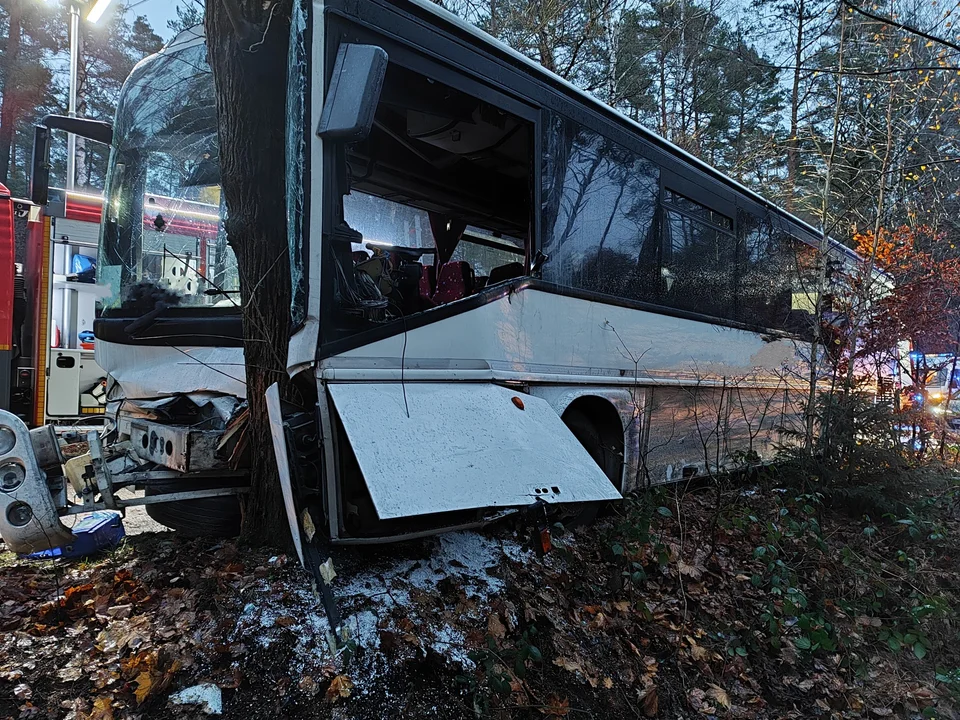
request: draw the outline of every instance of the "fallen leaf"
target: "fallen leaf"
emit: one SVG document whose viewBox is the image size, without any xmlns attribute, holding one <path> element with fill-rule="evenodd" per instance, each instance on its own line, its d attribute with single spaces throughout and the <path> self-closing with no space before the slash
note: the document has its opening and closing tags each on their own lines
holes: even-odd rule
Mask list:
<svg viewBox="0 0 960 720">
<path fill-rule="evenodd" d="M 730 698 L 725 690 L 716 684 L 712 683 L 708 685 L 708 689 L 706 692 L 706 696 L 710 698 L 720 705 L 725 708 L 730 708 L 731 704 Z"/>
<path fill-rule="evenodd" d="M 13 692 L 15 698 L 22 700 L 29 700 L 32 696 L 32 689 L 27 683 L 20 683 L 14 687 Z"/>
<path fill-rule="evenodd" d="M 705 704 L 706 693 L 702 689 L 694 688 L 689 691 L 687 698 L 692 709 L 701 713 Z"/>
<path fill-rule="evenodd" d="M 100 696 L 95 699 L 91 712 L 85 720 L 113 720 L 114 716 L 112 706 L 112 696 Z"/>
<path fill-rule="evenodd" d="M 688 564 L 681 560 L 678 563 L 678 569 L 681 575 L 687 576 L 693 578 L 694 580 L 698 580 L 702 577 L 703 569 L 698 566 Z"/>
<path fill-rule="evenodd" d="M 290 627 L 296 623 L 296 619 L 289 615 L 282 615 L 276 618 L 276 624 L 282 627 Z"/>
<path fill-rule="evenodd" d="M 703 661 L 705 662 L 711 660 L 713 652 L 697 644 L 693 638 L 687 636 L 687 640 L 690 646 L 689 651 L 691 658 L 695 661 Z"/>
<path fill-rule="evenodd" d="M 540 712 L 548 717 L 565 717 L 569 715 L 569 701 L 567 698 L 559 699 L 556 695 L 552 695 L 547 698 L 545 706 L 540 709 Z"/>
<path fill-rule="evenodd" d="M 889 717 L 894 715 L 893 710 L 889 708 L 879 707 L 874 707 L 876 708 L 871 708 L 870 712 L 873 716 L 878 717 Z"/>
<path fill-rule="evenodd" d="M 311 542 L 316 533 L 316 528 L 308 509 L 305 508 L 302 513 L 302 526 L 308 542 Z"/>
<path fill-rule="evenodd" d="M 61 669 L 56 673 L 60 679 L 65 682 L 74 682 L 80 679 L 84 675 L 84 671 L 79 667 L 66 667 Z"/>
<path fill-rule="evenodd" d="M 339 698 L 345 698 L 349 697 L 354 686 L 352 682 L 346 675 L 341 674 L 334 677 L 331 681 L 326 693 L 326 698 L 332 702 L 336 702 Z"/>
<path fill-rule="evenodd" d="M 641 710 L 646 717 L 655 717 L 658 713 L 658 695 L 657 688 L 654 686 L 647 690 L 645 695 L 642 700 Z"/>
<path fill-rule="evenodd" d="M 570 672 L 582 672 L 582 667 L 580 663 L 576 661 L 560 656 L 553 659 L 553 664 Z"/>
<path fill-rule="evenodd" d="M 135 694 L 138 704 L 142 704 L 149 695 L 153 688 L 154 680 L 152 675 L 148 672 L 140 672 L 134 680 L 136 682 L 137 686 L 135 690 Z"/>
<path fill-rule="evenodd" d="M 128 603 L 127 604 L 117 605 L 108 608 L 106 612 L 112 617 L 120 619 L 124 619 L 130 616 L 132 609 L 132 604 Z"/>
<path fill-rule="evenodd" d="M 612 689 L 613 685 L 613 681 L 611 677 L 607 677 L 603 679 L 603 685 L 605 689 Z"/>
<path fill-rule="evenodd" d="M 503 639 L 506 633 L 506 629 L 500 620 L 499 616 L 496 612 L 488 616 L 488 623 L 487 630 L 488 634 L 496 639 Z"/>
<path fill-rule="evenodd" d="M 298 688 L 303 692 L 309 696 L 312 697 L 316 695 L 318 691 L 318 686 L 314 679 L 310 675 L 306 675 L 298 682 Z"/>
</svg>

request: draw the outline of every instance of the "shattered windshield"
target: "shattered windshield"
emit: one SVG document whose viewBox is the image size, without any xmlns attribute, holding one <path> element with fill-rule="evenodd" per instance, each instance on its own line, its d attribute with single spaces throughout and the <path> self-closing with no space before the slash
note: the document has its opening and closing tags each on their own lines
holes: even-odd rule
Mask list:
<svg viewBox="0 0 960 720">
<path fill-rule="evenodd" d="M 220 186 L 214 87 L 200 32 L 185 31 L 158 55 L 138 65 L 124 85 L 118 109 L 109 171 L 105 220 L 102 231 L 98 282 L 110 289 L 103 301 L 104 312 L 137 310 L 157 297 L 172 305 L 200 308 L 220 307 L 237 308 L 239 282 L 235 256 L 228 245 L 222 219 L 226 216 Z"/>
</svg>

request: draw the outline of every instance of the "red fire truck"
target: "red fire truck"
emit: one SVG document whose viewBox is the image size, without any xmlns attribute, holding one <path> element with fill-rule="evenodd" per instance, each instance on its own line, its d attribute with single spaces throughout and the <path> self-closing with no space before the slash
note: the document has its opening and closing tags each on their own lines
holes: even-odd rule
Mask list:
<svg viewBox="0 0 960 720">
<path fill-rule="evenodd" d="M 103 384 L 105 374 L 94 359 L 93 327 L 99 290 L 94 277 L 102 203 L 101 196 L 53 189 L 44 208 L 10 196 L 9 192 L 0 193 L 0 271 L 5 279 L 0 296 L 0 408 L 9 409 L 31 425 L 40 426 L 49 423 L 68 425 L 99 418 L 104 413 Z"/>
</svg>

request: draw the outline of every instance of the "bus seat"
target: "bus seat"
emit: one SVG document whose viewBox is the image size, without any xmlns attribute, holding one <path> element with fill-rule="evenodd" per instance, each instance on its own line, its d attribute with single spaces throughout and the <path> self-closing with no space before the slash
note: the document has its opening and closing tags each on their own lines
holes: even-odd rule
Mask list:
<svg viewBox="0 0 960 720">
<path fill-rule="evenodd" d="M 459 300 L 472 292 L 473 268 L 465 261 L 452 261 L 441 266 L 438 274 L 436 290 L 432 297 L 435 304 L 443 304 Z"/>
<path fill-rule="evenodd" d="M 487 285 L 492 285 L 507 280 L 523 276 L 524 274 L 524 267 L 523 263 L 517 262 L 514 262 L 496 267 L 491 270 Z"/>
<path fill-rule="evenodd" d="M 421 272 L 419 286 L 419 293 L 425 307 L 433 307 L 434 304 L 431 298 L 435 292 L 436 276 L 435 266 L 431 265 L 423 265 Z"/>
</svg>

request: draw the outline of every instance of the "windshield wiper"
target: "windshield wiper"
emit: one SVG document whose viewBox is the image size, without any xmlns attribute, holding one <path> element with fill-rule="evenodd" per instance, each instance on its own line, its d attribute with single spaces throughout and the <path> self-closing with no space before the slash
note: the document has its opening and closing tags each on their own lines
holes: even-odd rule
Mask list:
<svg viewBox="0 0 960 720">
<path fill-rule="evenodd" d="M 136 338 L 139 332 L 148 328 L 154 324 L 157 319 L 169 308 L 176 305 L 162 301 L 158 301 L 154 309 L 142 315 L 124 328 L 124 332 L 132 337 Z"/>
</svg>

